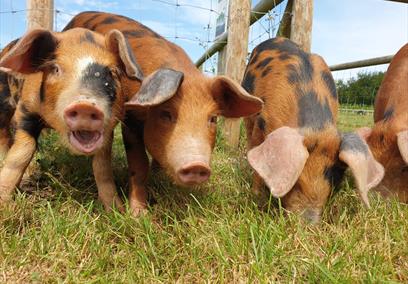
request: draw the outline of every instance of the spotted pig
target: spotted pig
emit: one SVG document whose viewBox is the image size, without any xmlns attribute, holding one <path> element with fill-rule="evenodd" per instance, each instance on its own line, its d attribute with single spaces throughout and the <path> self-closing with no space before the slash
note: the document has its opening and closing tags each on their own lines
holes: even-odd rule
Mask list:
<svg viewBox="0 0 408 284">
<path fill-rule="evenodd" d="M 149 161 L 146 150 L 150 153 L 152 157 L 170 176 L 178 185 L 191 186 L 207 181 L 211 172 L 210 164 L 211 154 L 215 141 L 217 116 L 238 117 L 250 115 L 260 111 L 262 107 L 262 101 L 248 94 L 239 84 L 224 76 L 206 77 L 200 72 L 182 49 L 143 25 L 129 18 L 114 14 L 95 12 L 84 12 L 74 17 L 66 28 L 83 27 L 105 34 L 112 29 L 118 29 L 126 36 L 143 72 L 148 75 L 142 85 L 127 79 L 123 81 L 129 100 L 126 104 L 127 111 L 123 129 L 123 134 L 127 155 L 130 179 L 130 188 L 129 201 L 133 214 L 137 215 L 145 210 L 147 197 L 145 184 L 149 168 Z M 165 86 L 158 86 L 155 82 L 166 82 Z M 132 96 L 137 90 L 139 95 Z M 168 68 L 163 71 L 158 68 Z"/>
<path fill-rule="evenodd" d="M 376 187 L 376 191 L 380 192 L 384 197 L 395 197 L 404 203 L 408 203 L 408 44 L 405 44 L 394 57 L 389 66 L 375 100 L 375 105 L 374 118 L 375 124 L 373 128 L 363 128 L 359 130 L 367 142 L 374 156 L 385 168 L 385 176 L 381 183 Z"/>
<path fill-rule="evenodd" d="M 383 174 L 383 168 L 373 157 L 366 143 L 355 133 L 340 134 L 336 126 L 338 103 L 336 89 L 332 76 L 326 64 L 320 56 L 306 53 L 290 40 L 282 38 L 274 38 L 259 44 L 252 53 L 245 74 L 242 85 L 250 93 L 262 99 L 264 103 L 263 111 L 245 120 L 248 139 L 248 161 L 254 169 L 253 190 L 257 193 L 261 193 L 261 186 L 265 182 L 273 196 L 282 198 L 283 206 L 290 211 L 299 212 L 308 220 L 316 222 L 320 219 L 323 208 L 332 190 L 341 180 L 346 167 L 349 166 L 355 178 L 358 191 L 363 201 L 368 205 L 367 193 L 369 189 L 378 184 Z"/>
<path fill-rule="evenodd" d="M 111 148 L 113 129 L 119 120 L 123 119 L 125 99 L 120 78 L 125 77 L 131 80 L 140 80 L 143 76 L 121 31 L 113 30 L 104 36 L 81 28 L 60 33 L 39 29 L 30 31 L 17 41 L 12 43 L 2 52 L 0 60 L 0 113 L 1 152 L 5 159 L 0 174 L 0 205 L 11 199 L 14 189 L 18 184 L 36 149 L 37 140 L 43 128 L 53 128 L 58 132 L 63 142 L 73 153 L 81 155 L 93 155 L 93 168 L 98 190 L 99 198 L 108 210 L 114 204 L 120 209 L 124 207 L 116 192 L 111 166 Z M 13 144 L 9 133 L 13 119 L 15 131 Z"/>
</svg>

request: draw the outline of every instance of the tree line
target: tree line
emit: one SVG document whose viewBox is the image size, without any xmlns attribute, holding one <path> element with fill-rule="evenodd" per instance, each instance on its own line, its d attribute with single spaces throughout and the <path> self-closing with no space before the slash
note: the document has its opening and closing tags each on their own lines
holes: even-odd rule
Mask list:
<svg viewBox="0 0 408 284">
<path fill-rule="evenodd" d="M 353 77 L 347 80 L 343 80 L 341 79 L 336 81 L 336 85 L 340 104 L 370 106 L 374 104 L 375 97 L 377 93 L 383 79 L 385 72 L 358 72 L 357 77 Z"/>
</svg>

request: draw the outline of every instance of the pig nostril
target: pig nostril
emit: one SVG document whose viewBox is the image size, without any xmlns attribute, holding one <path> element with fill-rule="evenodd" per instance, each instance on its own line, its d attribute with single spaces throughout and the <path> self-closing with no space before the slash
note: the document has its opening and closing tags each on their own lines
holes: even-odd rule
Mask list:
<svg viewBox="0 0 408 284">
<path fill-rule="evenodd" d="M 201 171 L 200 174 L 200 176 L 204 177 L 208 175 L 206 171 Z"/>
<path fill-rule="evenodd" d="M 181 174 L 184 175 L 188 175 L 190 172 L 190 170 L 186 169 L 185 169 L 181 171 Z"/>
<path fill-rule="evenodd" d="M 75 117 L 79 114 L 75 111 L 72 111 L 70 114 L 71 117 Z"/>
<path fill-rule="evenodd" d="M 98 116 L 94 113 L 91 114 L 91 119 L 94 120 L 98 120 Z"/>
</svg>

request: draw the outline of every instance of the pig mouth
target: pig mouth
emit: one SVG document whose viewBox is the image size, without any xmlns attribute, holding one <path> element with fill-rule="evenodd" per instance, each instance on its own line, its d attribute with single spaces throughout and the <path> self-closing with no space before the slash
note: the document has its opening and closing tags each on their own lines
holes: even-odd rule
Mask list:
<svg viewBox="0 0 408 284">
<path fill-rule="evenodd" d="M 73 146 L 79 151 L 83 153 L 87 154 L 91 153 L 101 146 L 103 141 L 103 136 L 101 131 L 81 130 L 77 130 L 75 131 L 71 131 L 69 134 L 69 140 L 72 146 Z"/>
</svg>

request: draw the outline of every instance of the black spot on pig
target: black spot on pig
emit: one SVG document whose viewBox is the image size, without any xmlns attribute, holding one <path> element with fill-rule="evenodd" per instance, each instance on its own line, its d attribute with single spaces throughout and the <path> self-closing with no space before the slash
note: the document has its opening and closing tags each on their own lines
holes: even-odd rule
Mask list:
<svg viewBox="0 0 408 284">
<path fill-rule="evenodd" d="M 284 61 L 290 58 L 290 55 L 287 53 L 282 53 L 279 57 L 280 60 Z"/>
<path fill-rule="evenodd" d="M 259 129 L 263 132 L 265 132 L 266 123 L 265 120 L 262 116 L 259 116 L 257 119 L 257 124 Z"/>
<path fill-rule="evenodd" d="M 111 104 L 116 98 L 116 83 L 109 68 L 106 66 L 97 63 L 93 63 L 88 65 L 88 67 L 83 71 L 82 76 L 82 83 L 84 87 L 92 91 L 96 94 L 108 98 Z"/>
<path fill-rule="evenodd" d="M 18 128 L 23 130 L 31 136 L 36 140 L 37 140 L 41 132 L 41 131 L 44 127 L 45 126 L 40 116 L 36 113 L 29 112 L 23 104 L 20 109 L 23 115 L 20 122 L 18 126 Z"/>
<path fill-rule="evenodd" d="M 324 171 L 324 176 L 326 180 L 327 180 L 329 184 L 336 188 L 339 186 L 344 176 L 345 171 L 347 167 L 344 163 L 339 160 L 337 160 L 333 165 L 325 168 Z"/>
<path fill-rule="evenodd" d="M 387 109 L 384 114 L 383 119 L 385 121 L 386 121 L 390 120 L 393 116 L 394 112 L 394 109 L 395 108 L 391 107 Z"/>
<path fill-rule="evenodd" d="M 321 74 L 322 79 L 330 93 L 331 97 L 337 100 L 337 95 L 336 86 L 332 76 L 330 72 L 328 71 L 322 71 Z"/>
<path fill-rule="evenodd" d="M 41 103 L 42 102 L 44 102 L 45 98 L 45 80 L 42 80 L 39 93 Z"/>
<path fill-rule="evenodd" d="M 273 67 L 269 66 L 263 70 L 261 76 L 264 77 L 268 75 L 272 70 L 272 68 Z"/>
<path fill-rule="evenodd" d="M 242 86 L 247 92 L 252 93 L 253 93 L 254 87 L 255 76 L 250 72 L 247 72 L 243 80 Z"/>
<path fill-rule="evenodd" d="M 147 32 L 143 30 L 125 30 L 127 31 L 123 31 L 123 35 L 124 33 L 125 37 L 130 38 L 140 38 L 145 37 L 147 36 Z"/>
<path fill-rule="evenodd" d="M 85 42 L 92 44 L 96 44 L 96 43 L 95 39 L 93 35 L 90 31 L 86 31 L 80 38 L 80 43 L 84 43 Z"/>
<path fill-rule="evenodd" d="M 9 126 L 12 115 L 13 116 L 14 112 L 14 108 L 10 103 L 10 90 L 8 84 L 7 74 L 2 72 L 0 72 L 0 128 L 5 128 Z"/>
<path fill-rule="evenodd" d="M 112 24 L 118 22 L 119 20 L 118 18 L 113 16 L 110 16 L 106 18 L 100 22 L 101 25 L 108 24 Z"/>
<path fill-rule="evenodd" d="M 256 68 L 258 69 L 263 68 L 269 64 L 273 59 L 272 57 L 268 57 L 264 59 L 257 64 Z"/>
<path fill-rule="evenodd" d="M 95 13 L 94 15 L 90 16 L 89 15 L 89 19 L 85 21 L 82 25 L 82 26 L 91 30 L 93 30 L 93 29 L 95 25 L 91 25 L 91 22 L 95 21 L 100 15 L 100 14 Z"/>
<path fill-rule="evenodd" d="M 290 85 L 294 85 L 300 83 L 301 81 L 301 79 L 298 73 L 297 67 L 295 65 L 291 64 L 290 63 L 287 67 L 288 70 L 287 75 L 288 73 L 287 78 L 288 82 Z"/>
<path fill-rule="evenodd" d="M 327 101 L 327 97 L 324 103 L 319 103 L 317 95 L 314 91 L 310 91 L 304 94 L 300 94 L 298 101 L 298 107 L 299 111 L 298 116 L 298 120 L 299 126 L 303 127 L 307 127 L 319 130 L 323 129 L 327 123 L 333 123 L 333 116 Z M 299 89 L 297 93 L 302 93 Z"/>
<path fill-rule="evenodd" d="M 340 148 L 340 151 L 350 151 L 363 153 L 365 155 L 369 154 L 368 153 L 368 149 L 367 144 L 363 142 L 363 141 L 357 133 L 350 132 L 348 133 L 344 133 L 342 136 L 342 140 Z"/>
</svg>

